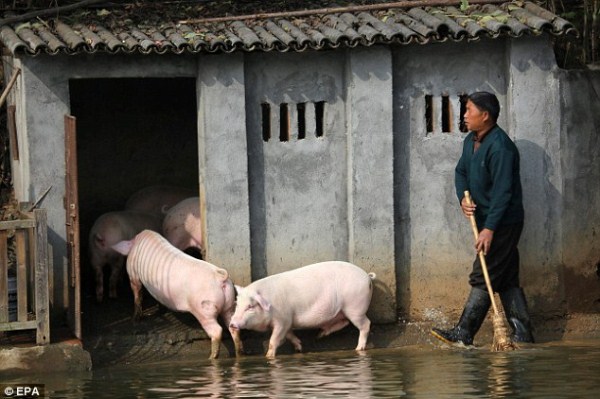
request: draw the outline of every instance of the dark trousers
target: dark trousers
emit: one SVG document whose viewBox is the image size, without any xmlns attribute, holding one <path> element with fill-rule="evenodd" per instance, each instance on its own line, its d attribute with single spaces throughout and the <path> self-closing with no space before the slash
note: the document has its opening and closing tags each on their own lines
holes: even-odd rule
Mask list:
<svg viewBox="0 0 600 399">
<path fill-rule="evenodd" d="M 485 257 L 487 267 L 492 286 L 494 292 L 502 292 L 510 288 L 519 287 L 519 254 L 517 246 L 523 229 L 523 223 L 519 223 L 500 227 L 495 231 L 490 249 Z M 473 269 L 469 277 L 469 283 L 472 287 L 481 289 L 487 291 L 479 257 L 477 255 L 473 265 Z"/>
</svg>

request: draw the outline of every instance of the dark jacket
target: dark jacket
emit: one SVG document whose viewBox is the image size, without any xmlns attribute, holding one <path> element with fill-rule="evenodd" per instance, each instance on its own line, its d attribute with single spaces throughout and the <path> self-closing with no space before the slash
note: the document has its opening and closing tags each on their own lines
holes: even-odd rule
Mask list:
<svg viewBox="0 0 600 399">
<path fill-rule="evenodd" d="M 455 185 L 459 202 L 464 198 L 464 191 L 469 190 L 474 201 L 477 206 L 475 216 L 479 230 L 485 228 L 495 231 L 498 227 L 511 224 L 522 223 L 524 219 L 524 213 L 522 201 L 522 189 L 520 179 L 520 163 L 518 150 L 512 139 L 497 125 L 484 136 L 478 149 L 474 154 L 474 133 L 470 132 L 464 140 L 462 155 L 455 169 Z"/>
</svg>

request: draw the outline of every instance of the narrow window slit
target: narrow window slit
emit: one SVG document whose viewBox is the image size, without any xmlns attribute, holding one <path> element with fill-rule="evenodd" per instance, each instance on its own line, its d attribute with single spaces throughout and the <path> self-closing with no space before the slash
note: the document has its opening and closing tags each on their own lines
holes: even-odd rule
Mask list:
<svg viewBox="0 0 600 399">
<path fill-rule="evenodd" d="M 280 104 L 280 129 L 279 138 L 281 142 L 285 142 L 289 141 L 290 128 L 289 111 L 287 102 Z"/>
<path fill-rule="evenodd" d="M 297 106 L 298 129 L 298 140 L 303 140 L 306 136 L 306 104 L 304 103 L 298 103 Z"/>
<path fill-rule="evenodd" d="M 466 104 L 468 99 L 468 95 L 466 94 L 463 94 L 459 95 L 460 108 L 460 112 L 459 129 L 462 133 L 468 132 L 468 128 L 466 127 L 464 119 L 464 115 L 466 111 Z"/>
<path fill-rule="evenodd" d="M 426 129 L 427 133 L 432 133 L 433 131 L 433 96 L 431 95 L 426 95 L 425 98 L 425 117 Z"/>
<path fill-rule="evenodd" d="M 442 131 L 447 133 L 451 132 L 452 120 L 452 112 L 450 100 L 448 95 L 442 95 L 442 105 L 441 103 L 442 111 Z"/>
<path fill-rule="evenodd" d="M 318 101 L 320 102 L 315 102 L 315 111 L 316 127 L 316 131 L 315 133 L 316 137 L 322 137 L 324 134 L 324 114 L 325 102 L 323 101 Z"/>
<path fill-rule="evenodd" d="M 263 141 L 268 142 L 271 136 L 271 109 L 270 104 L 266 103 L 261 103 L 262 121 L 262 131 Z"/>
</svg>

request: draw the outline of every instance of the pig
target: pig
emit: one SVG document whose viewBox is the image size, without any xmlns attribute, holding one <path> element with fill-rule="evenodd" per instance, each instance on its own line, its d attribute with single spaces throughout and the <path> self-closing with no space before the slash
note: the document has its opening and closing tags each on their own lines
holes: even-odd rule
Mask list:
<svg viewBox="0 0 600 399">
<path fill-rule="evenodd" d="M 197 320 L 211 339 L 211 348 L 210 359 L 218 358 L 223 329 L 216 320 L 219 316 L 228 327 L 235 308 L 235 288 L 226 270 L 186 254 L 174 247 L 162 235 L 150 230 L 143 230 L 131 240 L 122 241 L 112 246 L 116 251 L 127 256 L 127 271 L 134 296 L 134 321 L 142 316 L 142 286 L 159 302 L 171 310 L 182 312 L 190 312 Z M 229 329 L 234 342 L 237 357 L 243 352 L 239 330 Z"/>
<path fill-rule="evenodd" d="M 196 248 L 201 254 L 203 253 L 202 244 L 202 235 L 200 215 L 200 208 L 199 197 L 191 197 L 180 202 L 168 210 L 163 222 L 162 229 L 162 234 L 172 245 L 181 250 L 184 251 L 190 248 Z"/>
<path fill-rule="evenodd" d="M 125 263 L 125 258 L 114 250 L 111 246 L 121 241 L 133 238 L 136 234 L 145 229 L 160 231 L 161 227 L 161 220 L 154 215 L 142 212 L 132 211 L 114 211 L 102 214 L 95 222 L 90 231 L 88 245 L 91 266 L 95 274 L 96 294 L 96 302 L 102 302 L 104 295 L 104 267 L 108 265 L 110 269 L 109 288 L 109 298 L 117 298 L 117 287 L 122 275 L 122 271 Z"/>
<path fill-rule="evenodd" d="M 130 196 L 125 205 L 125 210 L 134 210 L 144 212 L 151 213 L 163 220 L 167 211 L 172 207 L 184 199 L 198 195 L 198 192 L 187 188 L 167 185 L 154 185 L 141 189 Z"/>
<path fill-rule="evenodd" d="M 263 278 L 252 283 L 244 288 L 238 287 L 237 305 L 229 327 L 234 330 L 247 329 L 263 332 L 272 329 L 266 358 L 275 358 L 277 349 L 285 338 L 289 339 L 297 351 L 302 351 L 301 340 L 293 333 L 292 329 L 300 329 L 321 328 L 319 338 L 341 329 L 351 322 L 359 331 L 357 351 L 365 350 L 371 322 L 366 315 L 372 297 L 374 273 L 367 273 L 356 265 L 341 261 L 327 261 L 309 265 Z"/>
</svg>

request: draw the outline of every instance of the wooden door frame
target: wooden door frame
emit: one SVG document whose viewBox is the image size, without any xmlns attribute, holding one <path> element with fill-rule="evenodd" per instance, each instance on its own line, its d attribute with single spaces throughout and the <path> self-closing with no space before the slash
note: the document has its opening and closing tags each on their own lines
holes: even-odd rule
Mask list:
<svg viewBox="0 0 600 399">
<path fill-rule="evenodd" d="M 65 197 L 66 223 L 68 274 L 68 315 L 67 319 L 69 326 L 73 333 L 77 338 L 82 339 L 81 316 L 80 268 L 81 263 L 80 254 L 80 232 L 79 219 L 78 182 L 77 155 L 76 122 L 76 117 L 69 115 L 65 115 L 64 121 L 65 125 Z"/>
</svg>

